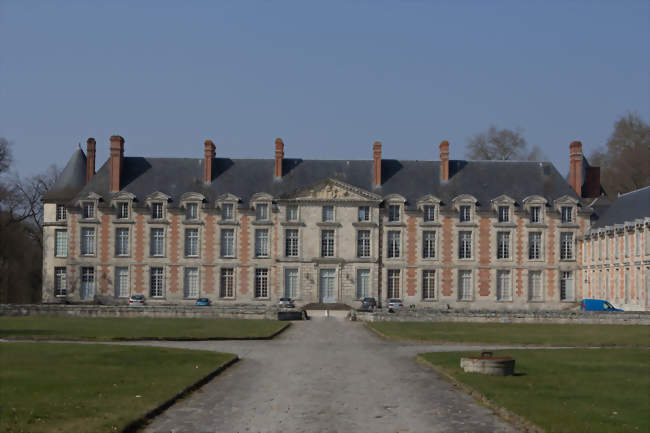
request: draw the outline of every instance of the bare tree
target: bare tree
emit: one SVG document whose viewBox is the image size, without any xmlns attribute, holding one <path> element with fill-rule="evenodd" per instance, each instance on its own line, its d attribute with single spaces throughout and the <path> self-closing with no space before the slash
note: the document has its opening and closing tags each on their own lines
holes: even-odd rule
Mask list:
<svg viewBox="0 0 650 433">
<path fill-rule="evenodd" d="M 12 160 L 11 155 L 11 151 L 10 147 L 11 143 L 4 137 L 0 137 L 0 174 L 1 174 L 8 170 Z"/>
<path fill-rule="evenodd" d="M 529 149 L 522 130 L 518 128 L 514 130 L 506 129 L 499 129 L 495 125 L 491 125 L 487 131 L 476 134 L 468 140 L 467 151 L 466 157 L 471 160 L 538 160 L 544 157 L 540 147 L 534 146 Z"/>
</svg>

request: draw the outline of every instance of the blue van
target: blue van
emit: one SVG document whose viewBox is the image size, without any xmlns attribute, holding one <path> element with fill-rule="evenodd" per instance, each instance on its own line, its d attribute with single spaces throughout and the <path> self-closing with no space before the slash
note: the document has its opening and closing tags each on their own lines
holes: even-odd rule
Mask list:
<svg viewBox="0 0 650 433">
<path fill-rule="evenodd" d="M 608 301 L 596 299 L 584 299 L 581 303 L 581 311 L 623 311 L 622 309 L 618 309 L 611 305 Z"/>
</svg>

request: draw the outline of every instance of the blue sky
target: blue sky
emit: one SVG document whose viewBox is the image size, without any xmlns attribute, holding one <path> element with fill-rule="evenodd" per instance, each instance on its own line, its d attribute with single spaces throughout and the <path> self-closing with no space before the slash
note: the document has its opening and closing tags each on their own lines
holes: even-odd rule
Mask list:
<svg viewBox="0 0 650 433">
<path fill-rule="evenodd" d="M 480 1 L 323 1 L 203 1 L 0 1 L 0 135 L 14 142 L 15 169 L 22 175 L 33 175 L 53 163 L 63 166 L 79 142 L 93 135 L 98 141 L 98 167 L 108 156 L 108 137 L 114 133 L 126 137 L 126 155 L 202 157 L 202 142 L 208 137 L 217 144 L 217 156 L 272 158 L 274 138 L 283 137 L 286 157 L 341 159 L 370 159 L 372 142 L 382 140 L 385 158 L 438 160 L 438 143 L 445 138 L 451 142 L 451 158 L 463 158 L 468 137 L 493 125 L 508 128 L 521 127 L 529 144 L 539 145 L 562 173 L 568 171 L 568 144 L 581 139 L 586 154 L 605 143 L 617 118 L 631 110 L 650 121 L 650 7 L 648 1 Z"/>
</svg>

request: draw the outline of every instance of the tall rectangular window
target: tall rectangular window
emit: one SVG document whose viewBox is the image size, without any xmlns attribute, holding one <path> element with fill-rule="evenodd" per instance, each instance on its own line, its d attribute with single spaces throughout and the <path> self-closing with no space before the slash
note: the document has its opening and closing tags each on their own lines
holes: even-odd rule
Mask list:
<svg viewBox="0 0 650 433">
<path fill-rule="evenodd" d="M 509 216 L 509 207 L 507 206 L 499 206 L 498 209 L 498 222 L 508 222 L 510 221 Z"/>
<path fill-rule="evenodd" d="M 56 221 L 62 221 L 67 219 L 67 211 L 65 205 L 60 204 L 56 204 Z"/>
<path fill-rule="evenodd" d="M 497 259 L 510 259 L 510 232 L 497 232 Z"/>
<path fill-rule="evenodd" d="M 387 250 L 387 258 L 400 258 L 401 240 L 401 233 L 398 231 L 388 231 L 387 236 L 388 247 Z"/>
<path fill-rule="evenodd" d="M 543 301 L 542 276 L 542 271 L 529 271 L 529 301 Z"/>
<path fill-rule="evenodd" d="M 265 257 L 269 255 L 269 238 L 268 229 L 255 229 L 255 257 Z"/>
<path fill-rule="evenodd" d="M 529 232 L 528 237 L 528 244 L 529 260 L 541 260 L 542 238 L 542 232 Z"/>
<path fill-rule="evenodd" d="M 128 267 L 115 267 L 115 293 L 117 297 L 128 297 L 130 289 L 129 286 L 129 276 Z"/>
<path fill-rule="evenodd" d="M 115 233 L 115 256 L 129 256 L 129 228 L 116 228 Z"/>
<path fill-rule="evenodd" d="M 459 221 L 462 222 L 467 222 L 471 221 L 471 206 L 467 205 L 461 205 L 459 208 Z"/>
<path fill-rule="evenodd" d="M 55 267 L 54 278 L 54 296 L 67 296 L 67 272 L 66 267 Z"/>
<path fill-rule="evenodd" d="M 163 267 L 151 267 L 150 270 L 150 297 L 164 297 L 164 282 Z"/>
<path fill-rule="evenodd" d="M 152 228 L 150 232 L 150 255 L 153 257 L 160 257 L 164 255 L 164 228 Z"/>
<path fill-rule="evenodd" d="M 613 238 L 614 254 L 615 259 L 618 259 L 619 257 L 620 241 L 620 237 L 615 233 Z"/>
<path fill-rule="evenodd" d="M 359 230 L 357 233 L 357 257 L 363 258 L 364 257 L 370 257 L 370 230 Z"/>
<path fill-rule="evenodd" d="M 285 256 L 290 257 L 297 257 L 299 254 L 299 229 L 286 229 L 285 232 Z"/>
<path fill-rule="evenodd" d="M 458 297 L 460 301 L 470 301 L 473 299 L 472 280 L 472 275 L 470 270 L 458 270 Z"/>
<path fill-rule="evenodd" d="M 628 233 L 626 232 L 623 233 L 624 241 L 624 245 L 625 257 L 629 257 L 630 251 L 630 237 Z"/>
<path fill-rule="evenodd" d="M 185 268 L 184 277 L 184 294 L 185 298 L 198 298 L 199 294 L 199 273 L 198 268 Z"/>
<path fill-rule="evenodd" d="M 323 230 L 321 233 L 321 257 L 334 257 L 334 230 Z"/>
<path fill-rule="evenodd" d="M 291 298 L 296 298 L 298 291 L 298 269 L 294 268 L 286 268 L 285 271 L 285 275 L 284 296 Z"/>
<path fill-rule="evenodd" d="M 459 234 L 459 259 L 472 259 L 472 233 L 468 231 L 460 231 Z"/>
<path fill-rule="evenodd" d="M 325 222 L 333 222 L 334 220 L 334 207 L 330 205 L 328 205 L 322 207 L 322 221 Z"/>
<path fill-rule="evenodd" d="M 640 255 L 641 251 L 641 232 L 637 229 L 635 232 L 635 255 L 638 256 Z"/>
<path fill-rule="evenodd" d="M 95 275 L 93 267 L 81 267 L 81 299 L 89 299 L 94 297 L 95 281 Z"/>
<path fill-rule="evenodd" d="M 81 229 L 81 255 L 95 255 L 95 230 L 96 229 L 92 228 L 85 227 Z"/>
<path fill-rule="evenodd" d="M 366 222 L 370 220 L 370 210 L 369 206 L 359 206 L 358 209 L 358 221 L 361 222 Z"/>
<path fill-rule="evenodd" d="M 230 221 L 234 220 L 234 204 L 232 203 L 224 203 L 221 208 L 222 216 L 222 220 L 226 221 Z"/>
<path fill-rule="evenodd" d="M 82 205 L 82 218 L 94 218 L 95 216 L 95 206 L 94 202 L 83 202 Z"/>
<path fill-rule="evenodd" d="M 573 272 L 569 271 L 562 271 L 560 274 L 560 300 L 573 300 L 574 296 L 573 285 Z"/>
<path fill-rule="evenodd" d="M 434 222 L 435 220 L 435 206 L 433 205 L 424 205 L 423 208 L 423 216 L 424 222 Z"/>
<path fill-rule="evenodd" d="M 222 268 L 220 272 L 220 298 L 234 298 L 234 268 Z"/>
<path fill-rule="evenodd" d="M 234 248 L 234 229 L 221 229 L 220 248 L 220 253 L 221 257 L 229 258 L 230 257 L 234 257 L 235 253 Z"/>
<path fill-rule="evenodd" d="M 361 299 L 369 296 L 370 290 L 370 269 L 357 269 L 356 299 Z"/>
<path fill-rule="evenodd" d="M 573 220 L 573 208 L 570 206 L 565 206 L 561 207 L 561 213 L 562 223 L 571 223 Z"/>
<path fill-rule="evenodd" d="M 610 248 L 609 246 L 610 242 L 610 238 L 608 237 L 606 237 L 605 240 L 605 259 L 608 260 L 609 260 L 609 252 Z"/>
<path fill-rule="evenodd" d="M 61 230 L 57 229 L 55 232 L 55 257 L 67 257 L 68 243 L 67 230 L 63 229 Z"/>
<path fill-rule="evenodd" d="M 387 288 L 387 298 L 400 298 L 400 270 L 396 269 L 389 269 L 387 272 L 388 285 Z"/>
<path fill-rule="evenodd" d="M 268 208 L 268 204 L 257 204 L 255 208 L 256 214 L 256 220 L 261 221 L 265 221 L 269 219 Z"/>
<path fill-rule="evenodd" d="M 119 202 L 117 206 L 117 218 L 120 219 L 128 219 L 129 217 L 129 203 L 127 202 Z"/>
<path fill-rule="evenodd" d="M 422 295 L 423 299 L 427 300 L 436 299 L 435 282 L 435 270 L 422 270 Z"/>
<path fill-rule="evenodd" d="M 425 259 L 431 259 L 435 258 L 436 253 L 435 249 L 436 239 L 436 231 L 424 231 L 422 239 L 423 240 L 422 253 L 422 257 Z"/>
<path fill-rule="evenodd" d="M 185 257 L 197 257 L 199 254 L 199 232 L 197 228 L 193 228 L 189 229 L 185 229 Z"/>
<path fill-rule="evenodd" d="M 198 203 L 188 203 L 186 206 L 186 219 L 189 220 L 196 220 L 199 218 L 198 211 Z"/>
<path fill-rule="evenodd" d="M 574 259 L 574 250 L 573 233 L 568 232 L 560 233 L 560 248 L 561 246 L 560 255 L 560 260 L 570 260 Z"/>
<path fill-rule="evenodd" d="M 539 206 L 532 206 L 530 209 L 530 223 L 540 223 L 541 221 L 541 207 Z"/>
<path fill-rule="evenodd" d="M 299 217 L 298 210 L 298 206 L 296 205 L 287 205 L 286 212 L 286 220 L 292 222 L 298 221 Z"/>
<path fill-rule="evenodd" d="M 254 292 L 256 298 L 268 298 L 268 269 L 264 268 L 256 268 L 255 271 L 255 294 Z"/>
<path fill-rule="evenodd" d="M 508 301 L 512 299 L 511 287 L 510 270 L 498 270 L 496 275 L 497 279 L 497 300 L 502 301 Z"/>
<path fill-rule="evenodd" d="M 159 202 L 155 202 L 153 203 L 152 204 L 152 219 L 162 219 L 163 217 L 163 203 Z"/>
<path fill-rule="evenodd" d="M 398 205 L 389 205 L 388 210 L 388 221 L 391 222 L 396 222 L 400 221 L 400 206 Z"/>
</svg>

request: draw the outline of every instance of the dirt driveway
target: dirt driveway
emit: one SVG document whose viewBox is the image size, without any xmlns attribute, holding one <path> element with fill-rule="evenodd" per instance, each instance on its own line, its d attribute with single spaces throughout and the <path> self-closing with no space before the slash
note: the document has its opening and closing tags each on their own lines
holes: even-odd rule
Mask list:
<svg viewBox="0 0 650 433">
<path fill-rule="evenodd" d="M 429 369 L 413 361 L 414 354 L 434 349 L 428 345 L 386 342 L 378 338 L 360 323 L 325 319 L 294 323 L 285 333 L 271 341 L 189 342 L 163 343 L 168 346 L 231 352 L 239 355 L 242 360 L 186 399 L 180 401 L 154 420 L 147 428 L 146 432 L 339 432 L 362 433 L 401 432 L 464 432 L 473 433 L 515 432 L 514 428 L 439 377 Z"/>
</svg>

